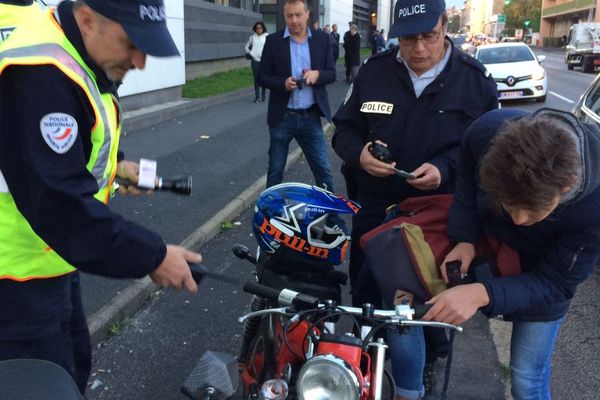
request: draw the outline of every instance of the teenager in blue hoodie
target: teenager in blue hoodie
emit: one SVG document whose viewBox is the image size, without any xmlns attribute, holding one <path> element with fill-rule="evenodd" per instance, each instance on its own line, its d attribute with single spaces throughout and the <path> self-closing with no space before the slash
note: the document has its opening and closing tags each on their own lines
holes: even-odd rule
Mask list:
<svg viewBox="0 0 600 400">
<path fill-rule="evenodd" d="M 472 124 L 463 140 L 458 179 L 447 232 L 456 245 L 441 265 L 442 274 L 446 279 L 445 262 L 461 260 L 461 273 L 467 274 L 475 256 L 475 247 L 483 231 L 507 244 L 518 253 L 521 272 L 517 275 L 479 279 L 477 283 L 460 285 L 442 292 L 429 301 L 433 306 L 424 319 L 462 324 L 480 310 L 489 316 L 502 315 L 513 323 L 511 343 L 511 372 L 512 394 L 515 400 L 527 399 L 546 400 L 551 398 L 549 386 L 552 354 L 562 321 L 578 285 L 590 275 L 600 256 L 600 163 L 600 129 L 595 125 L 583 124 L 570 113 L 543 108 L 532 114 L 515 110 L 496 110 L 486 113 Z"/>
</svg>

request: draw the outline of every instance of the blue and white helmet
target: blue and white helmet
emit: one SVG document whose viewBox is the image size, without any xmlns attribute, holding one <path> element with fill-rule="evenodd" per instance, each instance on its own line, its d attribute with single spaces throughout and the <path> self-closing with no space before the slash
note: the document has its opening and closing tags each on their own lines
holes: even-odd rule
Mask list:
<svg viewBox="0 0 600 400">
<path fill-rule="evenodd" d="M 266 189 L 259 196 L 256 202 L 253 224 L 253 229 L 260 248 L 267 253 L 275 253 L 282 245 L 310 259 L 321 261 L 336 265 L 344 260 L 350 237 L 338 226 L 326 226 L 326 220 L 338 214 L 356 214 L 360 208 L 358 204 L 321 188 L 300 183 L 284 183 Z"/>
</svg>

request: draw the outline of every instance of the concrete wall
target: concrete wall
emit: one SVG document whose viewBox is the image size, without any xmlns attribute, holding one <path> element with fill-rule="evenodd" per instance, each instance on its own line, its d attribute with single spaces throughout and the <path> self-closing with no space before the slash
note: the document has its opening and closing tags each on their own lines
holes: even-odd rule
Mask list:
<svg viewBox="0 0 600 400">
<path fill-rule="evenodd" d="M 329 24 L 330 25 L 337 24 L 338 32 L 340 35 L 340 43 L 343 43 L 343 35 L 349 28 L 348 22 L 353 19 L 353 5 L 352 0 L 325 0 L 324 3 L 325 8 L 324 21 L 324 25 Z"/>
</svg>

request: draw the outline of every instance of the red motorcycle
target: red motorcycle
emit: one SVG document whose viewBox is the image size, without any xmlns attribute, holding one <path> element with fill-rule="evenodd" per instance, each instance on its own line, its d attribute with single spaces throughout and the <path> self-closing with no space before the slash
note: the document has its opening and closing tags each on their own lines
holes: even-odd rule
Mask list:
<svg viewBox="0 0 600 400">
<path fill-rule="evenodd" d="M 414 310 L 408 305 L 398 305 L 392 310 L 376 310 L 369 303 L 358 308 L 341 306 L 341 290 L 348 276 L 335 268 L 343 261 L 349 242 L 338 214 L 354 214 L 360 209 L 356 203 L 319 188 L 297 183 L 288 183 L 268 188 L 257 199 L 254 213 L 253 230 L 259 246 L 259 257 L 251 256 L 248 247 L 235 245 L 233 251 L 237 257 L 253 262 L 256 267 L 256 280 L 244 284 L 244 290 L 253 294 L 249 313 L 239 318 L 244 325 L 241 349 L 237 359 L 222 353 L 204 355 L 186 382 L 183 391 L 193 399 L 228 399 L 235 395 L 239 378 L 241 382 L 243 400 L 323 399 L 334 400 L 395 400 L 395 386 L 392 375 L 384 369 L 386 343 L 376 334 L 391 324 L 401 329 L 415 325 L 430 326 L 458 330 L 462 328 L 446 324 L 413 320 L 424 314 L 425 310 Z"/>
</svg>

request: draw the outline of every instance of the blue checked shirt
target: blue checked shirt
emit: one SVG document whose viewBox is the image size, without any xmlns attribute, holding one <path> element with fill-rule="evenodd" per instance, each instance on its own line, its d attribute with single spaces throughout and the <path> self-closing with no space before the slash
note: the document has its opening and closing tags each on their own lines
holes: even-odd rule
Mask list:
<svg viewBox="0 0 600 400">
<path fill-rule="evenodd" d="M 309 43 L 308 41 L 312 36 L 310 29 L 307 29 L 307 38 L 302 42 L 296 42 L 286 27 L 284 33 L 284 38 L 290 37 L 290 49 L 292 76 L 297 79 L 301 78 L 304 74 L 303 71 L 311 69 L 311 61 Z M 294 109 L 306 109 L 311 107 L 314 103 L 313 91 L 312 86 L 304 85 L 303 89 L 296 88 L 291 93 L 287 107 Z"/>
</svg>

